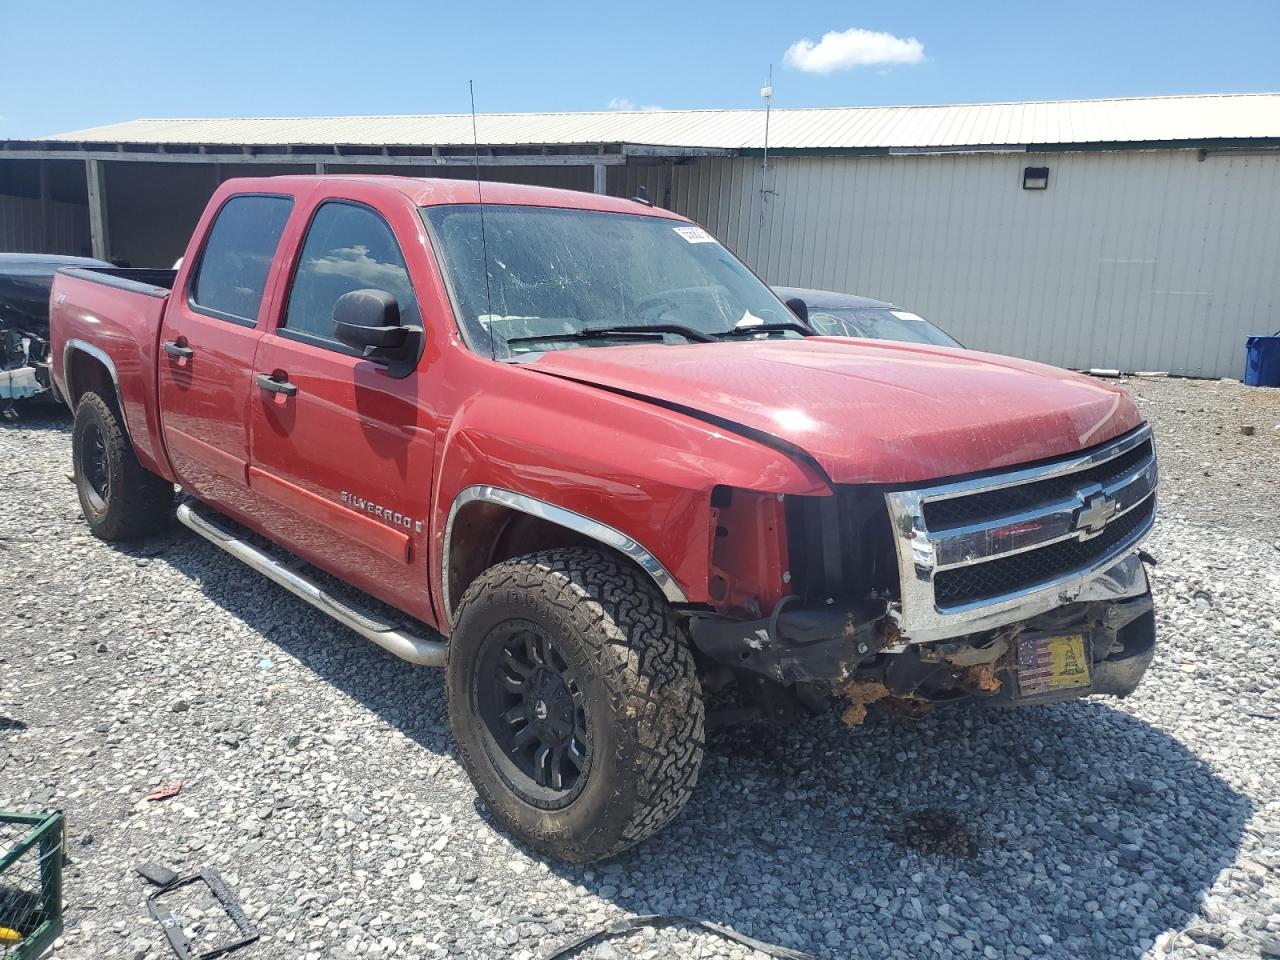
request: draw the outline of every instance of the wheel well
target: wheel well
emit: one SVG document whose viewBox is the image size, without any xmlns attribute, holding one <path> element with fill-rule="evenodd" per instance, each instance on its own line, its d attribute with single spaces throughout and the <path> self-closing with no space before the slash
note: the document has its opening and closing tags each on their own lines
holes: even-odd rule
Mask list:
<svg viewBox="0 0 1280 960">
<path fill-rule="evenodd" d="M 448 610 L 454 610 L 466 589 L 484 570 L 502 561 L 544 549 L 583 546 L 592 546 L 631 561 L 619 552 L 580 533 L 539 517 L 497 503 L 476 501 L 464 505 L 454 518 L 448 545 Z"/>
<path fill-rule="evenodd" d="M 102 361 L 82 350 L 73 350 L 66 373 L 67 377 L 68 405 L 74 410 L 82 396 L 88 392 L 95 392 L 112 404 L 118 403 L 115 382 L 109 370 Z"/>
</svg>

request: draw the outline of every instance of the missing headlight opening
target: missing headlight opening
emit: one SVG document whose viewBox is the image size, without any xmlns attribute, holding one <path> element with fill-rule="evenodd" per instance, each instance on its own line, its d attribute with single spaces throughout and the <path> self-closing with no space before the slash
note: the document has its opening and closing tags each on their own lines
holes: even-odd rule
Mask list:
<svg viewBox="0 0 1280 960">
<path fill-rule="evenodd" d="M 858 726 L 879 709 L 916 717 L 936 704 L 975 701 L 1004 706 L 1053 702 L 1089 692 L 1123 696 L 1132 690 L 1150 658 L 1154 638 L 1149 594 L 1141 559 L 1132 553 L 1133 534 L 1149 528 L 1155 467 L 1150 439 L 1141 430 L 1104 448 L 1101 457 L 1032 476 L 1015 488 L 989 479 L 944 489 L 945 500 L 928 490 L 913 494 L 867 486 L 836 486 L 831 496 L 783 496 L 718 488 L 712 498 L 711 597 L 716 612 L 691 618 L 694 644 L 707 658 L 750 680 L 744 687 L 774 718 L 835 702 L 848 726 Z M 1059 533 L 1054 517 L 1012 527 L 1004 518 L 1012 511 L 1033 512 L 1042 500 L 1049 511 L 1073 492 L 1086 508 L 1099 487 L 1118 505 L 1100 535 L 1082 535 L 1078 512 L 1067 516 Z M 947 607 L 949 595 L 927 593 L 928 586 L 961 572 L 972 585 L 963 605 Z M 1007 600 L 999 591 L 1004 576 L 1016 587 Z M 913 514 L 899 509 L 902 503 L 915 504 Z"/>
</svg>

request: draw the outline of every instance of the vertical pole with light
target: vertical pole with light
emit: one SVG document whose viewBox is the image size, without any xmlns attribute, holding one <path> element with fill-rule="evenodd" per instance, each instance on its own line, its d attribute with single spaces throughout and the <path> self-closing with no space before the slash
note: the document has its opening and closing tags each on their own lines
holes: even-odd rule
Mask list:
<svg viewBox="0 0 1280 960">
<path fill-rule="evenodd" d="M 762 166 L 762 173 L 760 215 L 760 228 L 762 235 L 764 229 L 765 207 L 769 193 L 767 180 L 768 174 L 769 125 L 773 92 L 772 77 L 772 64 L 769 65 L 767 84 L 760 89 L 760 96 L 764 99 L 766 108 L 765 117 L 764 140 Z"/>
</svg>

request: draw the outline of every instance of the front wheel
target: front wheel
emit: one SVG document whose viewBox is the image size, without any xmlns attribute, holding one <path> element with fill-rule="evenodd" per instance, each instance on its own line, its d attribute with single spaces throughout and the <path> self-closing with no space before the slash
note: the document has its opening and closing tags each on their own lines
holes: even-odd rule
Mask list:
<svg viewBox="0 0 1280 960">
<path fill-rule="evenodd" d="M 106 541 L 127 541 L 156 533 L 171 520 L 174 495 L 173 485 L 148 471 L 138 462 L 115 404 L 90 391 L 84 395 L 76 406 L 72 442 L 74 479 L 84 515 L 93 534 Z"/>
<path fill-rule="evenodd" d="M 621 558 L 591 550 L 567 549 L 542 552 L 500 563 L 486 571 L 468 588 L 459 605 L 447 665 L 448 709 L 462 762 L 482 799 L 504 827 L 532 846 L 564 861 L 587 862 L 612 856 L 657 832 L 680 813 L 696 783 L 703 753 L 704 707 L 692 652 L 670 607 L 644 575 Z"/>
</svg>

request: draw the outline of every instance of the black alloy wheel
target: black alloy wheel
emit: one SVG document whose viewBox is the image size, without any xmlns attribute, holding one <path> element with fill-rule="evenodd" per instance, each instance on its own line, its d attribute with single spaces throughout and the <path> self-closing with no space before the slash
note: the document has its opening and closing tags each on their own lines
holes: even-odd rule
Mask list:
<svg viewBox="0 0 1280 960">
<path fill-rule="evenodd" d="M 83 468 L 86 485 L 86 494 L 94 511 L 99 513 L 104 512 L 111 493 L 110 470 L 106 444 L 99 426 L 94 423 L 88 425 L 80 437 L 80 462 Z"/>
<path fill-rule="evenodd" d="M 548 631 L 528 620 L 506 620 L 495 625 L 483 640 L 474 693 L 477 710 L 491 741 L 491 756 L 503 778 L 517 795 L 532 805 L 546 809 L 562 808 L 573 801 L 584 785 L 590 765 L 590 738 L 582 688 Z"/>
<path fill-rule="evenodd" d="M 563 547 L 515 557 L 491 565 L 467 586 L 453 616 L 446 666 L 448 709 L 460 759 L 486 808 L 501 827 L 534 848 L 564 861 L 584 863 L 610 857 L 656 833 L 678 815 L 693 791 L 703 755 L 705 706 L 686 627 L 646 573 L 624 558 L 591 548 Z"/>
<path fill-rule="evenodd" d="M 84 517 L 95 536 L 111 542 L 134 540 L 160 532 L 172 519 L 174 488 L 172 483 L 150 472 L 139 463 L 115 402 L 94 392 L 86 392 L 76 404 L 72 438 L 73 476 Z"/>
</svg>

